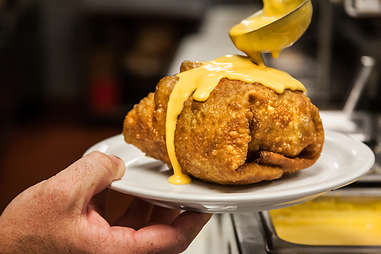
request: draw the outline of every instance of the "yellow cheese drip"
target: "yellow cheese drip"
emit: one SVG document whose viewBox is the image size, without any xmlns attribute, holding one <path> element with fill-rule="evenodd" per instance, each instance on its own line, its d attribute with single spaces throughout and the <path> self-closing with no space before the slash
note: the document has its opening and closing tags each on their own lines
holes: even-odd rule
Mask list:
<svg viewBox="0 0 381 254">
<path fill-rule="evenodd" d="M 289 46 L 294 42 L 302 35 L 309 25 L 312 14 L 312 5 L 309 3 L 291 16 L 283 20 L 265 28 L 264 27 L 276 21 L 290 13 L 301 5 L 305 0 L 263 0 L 264 6 L 263 10 L 258 12 L 244 20 L 239 24 L 236 25 L 231 29 L 229 34 L 236 47 L 240 50 L 244 52 L 249 56 L 258 64 L 264 65 L 261 52 L 271 52 L 276 59 L 282 49 Z M 255 31 L 259 29 L 261 31 Z"/>
<path fill-rule="evenodd" d="M 175 184 L 185 184 L 190 182 L 190 178 L 186 175 L 182 173 L 181 167 L 177 159 L 175 151 L 174 139 L 178 115 L 183 111 L 184 103 L 193 93 L 193 99 L 202 102 L 207 100 L 210 94 L 222 78 L 226 78 L 234 80 L 240 80 L 249 83 L 257 82 L 276 91 L 278 93 L 283 93 L 284 89 L 307 91 L 301 83 L 285 72 L 264 66 L 259 66 L 255 64 L 247 57 L 231 55 L 217 58 L 212 61 L 206 63 L 200 67 L 176 75 L 179 79 L 172 92 L 169 98 L 166 119 L 166 145 L 169 157 L 175 174 L 169 178 L 169 182 Z"/>
<path fill-rule="evenodd" d="M 381 199 L 376 197 L 365 197 L 338 198 L 333 197 L 329 198 L 323 198 L 315 200 L 296 206 L 270 211 L 270 215 L 277 234 L 282 239 L 286 241 L 299 244 L 318 245 L 381 245 Z"/>
</svg>

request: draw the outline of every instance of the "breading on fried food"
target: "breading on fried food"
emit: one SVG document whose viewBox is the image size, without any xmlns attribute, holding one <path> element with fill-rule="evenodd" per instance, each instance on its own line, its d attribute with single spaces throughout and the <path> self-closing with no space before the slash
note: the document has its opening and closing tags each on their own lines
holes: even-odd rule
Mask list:
<svg viewBox="0 0 381 254">
<path fill-rule="evenodd" d="M 319 157 L 324 143 L 324 133 L 318 110 L 302 92 L 288 90 L 280 94 L 258 83 L 249 83 L 223 78 L 205 102 L 199 102 L 190 98 L 184 103 L 184 107 L 178 118 L 175 134 L 175 146 L 177 158 L 184 172 L 203 180 L 223 184 L 246 184 L 279 178 L 285 173 L 293 172 L 311 166 Z M 169 76 L 162 79 L 158 84 L 155 92 L 151 93 L 132 109 L 127 115 L 124 122 L 123 134 L 126 142 L 134 145 L 151 157 L 158 159 L 171 166 L 165 143 L 165 131 L 167 104 L 172 90 L 176 84 L 178 77 L 174 76 Z M 182 71 L 198 67 L 201 63 L 186 62 L 181 66 Z"/>
</svg>

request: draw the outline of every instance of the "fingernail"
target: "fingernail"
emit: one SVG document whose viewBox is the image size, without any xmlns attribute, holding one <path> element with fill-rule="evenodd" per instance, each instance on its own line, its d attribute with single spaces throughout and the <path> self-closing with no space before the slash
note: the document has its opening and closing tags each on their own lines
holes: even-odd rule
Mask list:
<svg viewBox="0 0 381 254">
<path fill-rule="evenodd" d="M 111 155 L 109 155 L 112 160 L 118 165 L 120 166 L 119 174 L 119 178 L 122 177 L 125 171 L 125 165 L 123 159 L 122 159 L 119 157 L 115 155 L 109 154 Z"/>
<path fill-rule="evenodd" d="M 124 161 L 119 157 L 115 155 L 111 154 L 110 154 L 109 156 L 118 163 L 121 161 Z"/>
</svg>

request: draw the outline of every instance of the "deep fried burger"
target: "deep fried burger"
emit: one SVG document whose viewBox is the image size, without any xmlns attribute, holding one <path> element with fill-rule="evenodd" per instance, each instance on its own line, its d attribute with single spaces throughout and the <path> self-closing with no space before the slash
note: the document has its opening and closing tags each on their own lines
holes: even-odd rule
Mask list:
<svg viewBox="0 0 381 254">
<path fill-rule="evenodd" d="M 302 92 L 287 90 L 280 94 L 269 88 L 259 83 L 248 83 L 241 81 L 222 78 L 205 102 L 199 102 L 190 98 L 184 103 L 184 107 L 178 118 L 175 134 L 175 143 L 176 155 L 183 171 L 197 178 L 207 181 L 222 184 L 247 184 L 276 179 L 285 174 L 309 167 L 318 159 L 322 150 L 324 139 L 324 133 L 318 110 Z M 124 122 L 123 134 L 126 142 L 134 145 L 149 156 L 162 161 L 171 166 L 165 143 L 166 114 L 169 97 L 178 80 L 177 76 L 169 76 L 162 79 L 158 84 L 155 92 L 151 93 L 132 109 L 127 115 Z M 199 67 L 200 63 L 184 62 L 181 67 L 181 71 L 185 71 Z"/>
</svg>

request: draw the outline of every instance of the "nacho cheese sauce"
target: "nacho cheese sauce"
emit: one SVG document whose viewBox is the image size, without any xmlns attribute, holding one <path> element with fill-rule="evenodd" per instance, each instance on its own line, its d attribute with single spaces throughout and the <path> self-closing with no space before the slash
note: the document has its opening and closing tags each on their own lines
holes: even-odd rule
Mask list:
<svg viewBox="0 0 381 254">
<path fill-rule="evenodd" d="M 183 173 L 180 165 L 176 157 L 174 139 L 178 115 L 183 111 L 184 103 L 191 95 L 195 101 L 203 102 L 207 100 L 210 94 L 220 81 L 221 79 L 226 78 L 234 80 L 240 80 L 249 83 L 257 82 L 267 87 L 272 89 L 278 93 L 283 93 L 285 89 L 297 90 L 305 92 L 306 90 L 302 83 L 295 79 L 290 75 L 285 72 L 264 66 L 260 66 L 253 63 L 249 58 L 235 55 L 229 55 L 220 57 L 206 63 L 200 67 L 196 68 L 177 74 L 179 79 L 172 92 L 169 98 L 166 119 L 166 145 L 168 154 L 175 174 L 169 178 L 169 182 L 173 184 L 186 184 L 191 182 L 190 178 Z"/>
<path fill-rule="evenodd" d="M 286 241 L 298 244 L 317 245 L 381 245 L 381 198 L 371 197 L 350 197 L 352 198 L 325 197 L 296 206 L 270 211 L 270 215 L 276 232 L 279 237 Z"/>
<path fill-rule="evenodd" d="M 263 0 L 263 10 L 258 12 L 244 20 L 239 24 L 236 25 L 231 29 L 229 34 L 237 48 L 247 54 L 258 64 L 263 65 L 263 60 L 261 54 L 262 51 L 270 51 L 275 59 L 278 57 L 281 49 L 289 45 L 284 45 L 282 44 L 296 39 L 305 32 L 306 26 L 304 25 L 297 25 L 297 21 L 291 19 L 282 21 L 284 26 L 291 28 L 281 32 L 277 29 L 275 33 L 272 29 L 268 29 L 261 31 L 261 34 L 257 36 L 251 36 L 245 37 L 245 34 L 255 31 L 285 16 L 294 10 L 303 3 L 303 0 Z M 312 15 L 312 9 L 306 8 L 300 12 L 298 17 Z M 276 36 L 274 41 L 274 35 Z"/>
</svg>

